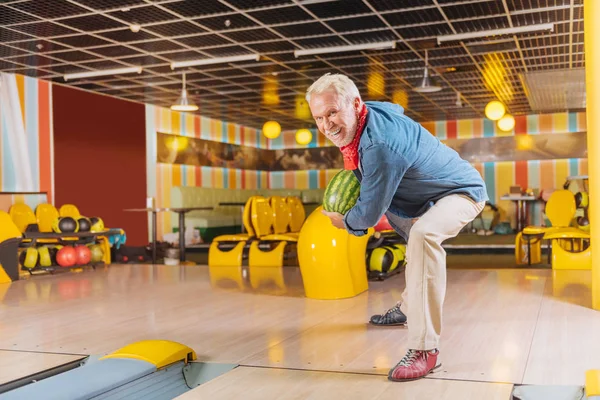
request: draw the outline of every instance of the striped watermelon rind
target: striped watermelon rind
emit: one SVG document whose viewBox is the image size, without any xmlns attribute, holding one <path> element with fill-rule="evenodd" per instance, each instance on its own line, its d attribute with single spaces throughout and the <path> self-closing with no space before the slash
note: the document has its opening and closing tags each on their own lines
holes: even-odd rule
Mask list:
<svg viewBox="0 0 600 400">
<path fill-rule="evenodd" d="M 346 214 L 356 203 L 360 194 L 360 183 L 352 171 L 348 170 L 341 170 L 329 182 L 324 193 L 323 202 L 323 207 L 326 211 L 333 212 L 337 212 L 341 214 Z"/>
</svg>

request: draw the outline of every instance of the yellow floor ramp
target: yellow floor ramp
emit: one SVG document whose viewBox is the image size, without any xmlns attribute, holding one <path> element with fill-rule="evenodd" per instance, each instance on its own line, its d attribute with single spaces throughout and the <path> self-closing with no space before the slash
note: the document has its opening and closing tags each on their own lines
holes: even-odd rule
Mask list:
<svg viewBox="0 0 600 400">
<path fill-rule="evenodd" d="M 32 376 L 30 382 L 25 382 L 23 386 L 2 393 L 2 388 L 0 385 L 0 399 L 146 399 L 173 399 L 200 385 L 237 367 L 233 364 L 224 364 L 196 362 L 197 355 L 191 348 L 176 342 L 164 340 L 148 340 L 133 343 L 105 356 L 91 356 L 84 362 L 70 370 L 41 379 Z"/>
</svg>

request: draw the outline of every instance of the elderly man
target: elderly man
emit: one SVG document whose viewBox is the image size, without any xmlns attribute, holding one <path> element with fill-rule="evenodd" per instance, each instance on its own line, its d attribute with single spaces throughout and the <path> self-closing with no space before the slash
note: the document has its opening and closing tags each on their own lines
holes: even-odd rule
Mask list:
<svg viewBox="0 0 600 400">
<path fill-rule="evenodd" d="M 372 316 L 371 323 L 377 325 L 398 325 L 408 323 L 407 353 L 389 373 L 388 378 L 394 381 L 404 381 L 422 378 L 438 367 L 439 344 L 442 322 L 442 308 L 446 290 L 446 254 L 441 245 L 443 241 L 454 236 L 480 213 L 488 199 L 485 185 L 479 173 L 453 150 L 442 143 L 419 124 L 405 115 L 400 105 L 384 102 L 363 102 L 356 86 L 347 76 L 335 74 L 326 74 L 313 83 L 307 91 L 306 98 L 319 130 L 342 151 L 345 169 L 353 170 L 361 183 L 360 196 L 355 206 L 344 215 L 322 211 L 330 218 L 333 225 L 358 236 L 365 235 L 385 213 L 394 230 L 407 240 L 406 286 L 401 301 L 382 315 Z"/>
</svg>

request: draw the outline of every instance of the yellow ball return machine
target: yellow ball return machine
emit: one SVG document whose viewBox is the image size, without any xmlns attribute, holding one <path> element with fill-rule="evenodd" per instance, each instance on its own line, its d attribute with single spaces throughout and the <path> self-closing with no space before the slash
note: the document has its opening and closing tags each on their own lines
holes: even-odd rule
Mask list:
<svg viewBox="0 0 600 400">
<path fill-rule="evenodd" d="M 205 382 L 225 373 L 238 365 L 195 362 L 197 357 L 195 352 L 189 347 L 176 342 L 165 340 L 146 340 L 133 343 L 103 357 L 88 357 L 81 365 L 58 374 L 41 379 L 31 377 L 20 386 L 1 393 L 2 387 L 0 387 L 0 400 L 22 399 L 68 400 L 99 399 L 173 399 Z"/>
</svg>

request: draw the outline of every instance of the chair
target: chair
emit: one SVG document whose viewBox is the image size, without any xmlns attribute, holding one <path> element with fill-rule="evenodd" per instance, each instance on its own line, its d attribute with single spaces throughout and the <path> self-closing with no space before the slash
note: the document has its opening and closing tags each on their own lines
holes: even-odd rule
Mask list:
<svg viewBox="0 0 600 400">
<path fill-rule="evenodd" d="M 69 204 L 65 204 L 60 207 L 59 212 L 60 216 L 63 217 L 71 217 L 77 219 L 81 215 L 78 209 L 75 205 Z"/>
<path fill-rule="evenodd" d="M 527 226 L 515 237 L 515 252 L 517 264 L 527 264 L 529 265 L 541 262 L 541 247 L 545 234 L 565 229 L 569 230 L 576 229 L 570 227 L 571 221 L 576 209 L 575 199 L 572 193 L 567 190 L 559 190 L 552 193 L 547 202 L 545 212 L 551 223 L 551 227 L 533 226 Z M 548 242 L 548 246 L 549 256 L 548 260 L 550 263 L 550 248 L 551 242 Z"/>
<path fill-rule="evenodd" d="M 289 232 L 299 233 L 306 218 L 304 206 L 300 198 L 293 196 L 287 196 L 286 200 L 291 212 L 291 217 L 289 225 Z"/>
<path fill-rule="evenodd" d="M 252 200 L 252 213 L 251 217 L 257 240 L 253 241 L 250 245 L 249 256 L 249 266 L 269 266 L 280 267 L 283 265 L 284 251 L 288 242 L 298 242 L 298 234 L 281 233 L 275 232 L 275 218 L 273 210 L 270 205 L 268 200 L 263 197 L 257 197 Z M 276 247 L 269 250 L 264 251 L 259 248 L 259 242 L 272 242 Z"/>
<path fill-rule="evenodd" d="M 229 235 L 222 235 L 218 236 L 213 239 L 209 248 L 209 253 L 208 262 L 209 266 L 242 266 L 243 252 L 246 243 L 256 237 L 256 233 L 251 221 L 252 205 L 255 198 L 260 196 L 251 196 L 247 201 L 244 208 L 243 221 L 246 233 L 233 234 Z M 233 249 L 227 250 L 220 249 L 220 245 L 227 242 L 235 242 L 236 244 Z"/>
<path fill-rule="evenodd" d="M 31 208 L 26 204 L 22 203 L 18 203 L 12 205 L 9 210 L 9 214 L 12 220 L 21 233 L 25 232 L 30 225 L 37 225 L 37 220 Z"/>
<path fill-rule="evenodd" d="M 543 238 L 550 240 L 552 249 L 551 258 L 551 265 L 553 270 L 592 270 L 590 234 L 574 227 L 577 231 L 572 232 L 558 231 L 546 234 Z"/>
<path fill-rule="evenodd" d="M 297 237 L 299 233 L 292 233 L 289 228 L 290 223 L 292 219 L 292 214 L 290 208 L 288 204 L 284 198 L 280 196 L 271 196 L 269 199 L 269 204 L 273 211 L 273 233 L 278 234 L 286 234 Z"/>
<path fill-rule="evenodd" d="M 541 255 L 541 240 L 549 240 L 549 261 L 554 269 L 586 269 L 591 268 L 591 250 L 589 246 L 590 234 L 570 225 L 575 215 L 577 207 L 574 194 L 568 190 L 558 190 L 553 193 L 547 201 L 545 213 L 551 224 L 550 227 L 527 226 L 517 235 L 516 239 L 515 253 L 517 264 L 524 264 L 525 260 L 528 265 L 540 261 Z"/>
<path fill-rule="evenodd" d="M 60 215 L 57 209 L 51 204 L 43 203 L 45 204 L 39 204 L 36 208 L 35 214 L 40 232 L 53 232 L 52 226 L 54 222 Z"/>
</svg>

